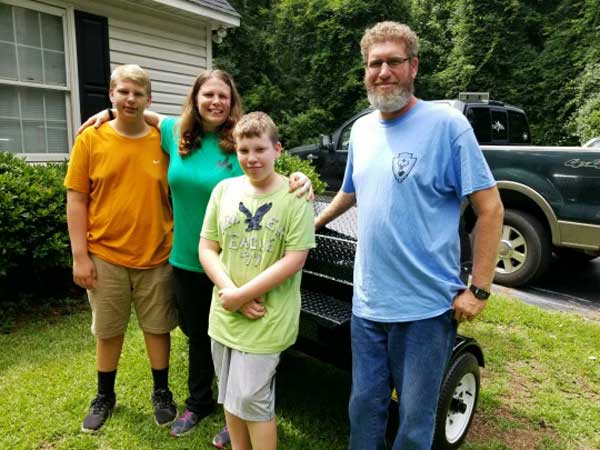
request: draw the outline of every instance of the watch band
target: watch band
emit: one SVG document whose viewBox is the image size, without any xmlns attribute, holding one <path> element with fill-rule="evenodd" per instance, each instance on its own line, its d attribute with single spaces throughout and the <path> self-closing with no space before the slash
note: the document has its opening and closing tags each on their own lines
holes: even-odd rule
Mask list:
<svg viewBox="0 0 600 450">
<path fill-rule="evenodd" d="M 111 120 L 114 120 L 115 117 L 113 112 L 112 109 L 113 108 L 107 108 L 107 110 L 106 110 L 109 116 L 110 121 Z"/>
<path fill-rule="evenodd" d="M 469 287 L 469 289 L 477 299 L 484 301 L 488 299 L 490 296 L 490 292 L 487 291 L 472 284 Z"/>
</svg>

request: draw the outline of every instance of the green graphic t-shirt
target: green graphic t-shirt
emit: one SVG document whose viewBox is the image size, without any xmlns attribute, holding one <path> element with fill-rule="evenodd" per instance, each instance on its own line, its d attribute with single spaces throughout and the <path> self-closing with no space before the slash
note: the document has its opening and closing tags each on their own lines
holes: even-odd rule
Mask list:
<svg viewBox="0 0 600 450">
<path fill-rule="evenodd" d="M 207 133 L 203 136 L 201 148 L 193 150 L 190 155 L 183 157 L 178 154 L 179 134 L 177 128 L 177 119 L 169 117 L 162 120 L 161 125 L 161 145 L 163 149 L 170 157 L 167 177 L 173 203 L 174 229 L 173 245 L 169 260 L 172 265 L 182 269 L 198 272 L 203 272 L 198 257 L 198 246 L 200 234 L 206 208 L 213 188 L 221 181 L 227 178 L 241 176 L 242 172 L 235 153 L 224 154 L 219 146 L 219 137 L 214 133 Z"/>
<path fill-rule="evenodd" d="M 208 206 L 201 234 L 203 238 L 219 242 L 221 249 L 220 258 L 229 276 L 237 286 L 241 286 L 255 277 L 284 256 L 286 250 L 306 250 L 315 247 L 313 207 L 311 203 L 288 192 L 288 183 L 284 180 L 272 193 L 260 195 L 247 193 L 244 176 L 222 181 L 214 190 Z M 209 336 L 231 348 L 250 353 L 274 353 L 283 351 L 295 342 L 298 332 L 300 309 L 300 271 L 280 285 L 264 295 L 265 315 L 257 320 L 248 319 L 238 312 L 229 312 L 222 307 L 215 288 L 213 292 L 209 322 Z"/>
</svg>

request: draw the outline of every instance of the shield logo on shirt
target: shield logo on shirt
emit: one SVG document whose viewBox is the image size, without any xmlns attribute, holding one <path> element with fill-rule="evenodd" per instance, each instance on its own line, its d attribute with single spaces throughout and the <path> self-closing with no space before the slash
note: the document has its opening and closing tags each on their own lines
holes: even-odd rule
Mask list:
<svg viewBox="0 0 600 450">
<path fill-rule="evenodd" d="M 394 175 L 398 183 L 402 183 L 406 178 L 412 170 L 416 163 L 417 159 L 412 153 L 402 152 L 397 155 L 393 158 L 393 162 L 392 167 Z"/>
</svg>

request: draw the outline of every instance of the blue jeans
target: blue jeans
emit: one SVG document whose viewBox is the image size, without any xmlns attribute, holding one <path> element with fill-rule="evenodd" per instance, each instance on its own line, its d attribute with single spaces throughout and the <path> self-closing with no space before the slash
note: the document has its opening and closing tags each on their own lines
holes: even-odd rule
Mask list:
<svg viewBox="0 0 600 450">
<path fill-rule="evenodd" d="M 456 338 L 456 323 L 451 310 L 439 316 L 430 319 L 408 322 L 384 323 L 359 318 L 353 315 L 351 323 L 352 361 L 352 388 L 349 406 L 350 426 L 350 450 L 386 449 L 385 433 L 392 389 L 395 385 L 399 399 L 399 428 L 393 446 L 393 450 L 430 450 L 432 444 L 436 412 L 441 383 Z"/>
</svg>

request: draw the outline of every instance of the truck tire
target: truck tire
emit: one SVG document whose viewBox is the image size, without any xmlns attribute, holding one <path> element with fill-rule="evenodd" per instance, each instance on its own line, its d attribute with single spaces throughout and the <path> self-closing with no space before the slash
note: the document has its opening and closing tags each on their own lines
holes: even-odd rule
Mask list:
<svg viewBox="0 0 600 450">
<path fill-rule="evenodd" d="M 551 243 L 548 233 L 536 217 L 523 211 L 512 209 L 506 209 L 504 219 L 504 223 L 494 281 L 500 284 L 511 287 L 524 285 L 543 274 L 546 270 L 551 259 Z"/>
<path fill-rule="evenodd" d="M 454 450 L 459 448 L 466 436 L 473 419 L 479 394 L 480 384 L 480 378 L 479 365 L 476 357 L 470 351 L 460 355 L 451 365 L 442 383 L 438 406 L 432 450 Z"/>
</svg>

